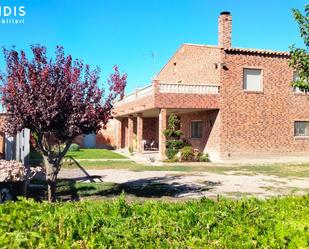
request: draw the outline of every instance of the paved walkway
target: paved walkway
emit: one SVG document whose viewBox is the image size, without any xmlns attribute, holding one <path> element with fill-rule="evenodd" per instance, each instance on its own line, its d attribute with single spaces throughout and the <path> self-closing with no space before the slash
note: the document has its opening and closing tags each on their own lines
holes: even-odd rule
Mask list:
<svg viewBox="0 0 309 249">
<path fill-rule="evenodd" d="M 149 171 L 137 172 L 126 170 L 115 170 L 111 169 L 103 170 L 93 170 L 67 169 L 62 169 L 59 174 L 59 178 L 73 179 L 77 181 L 96 182 L 111 182 L 120 184 L 127 193 L 139 196 L 143 196 L 143 190 L 146 197 L 163 197 L 167 196 L 177 198 L 193 198 L 205 196 L 208 197 L 215 197 L 219 195 L 238 198 L 244 195 L 252 195 L 261 198 L 265 198 L 273 196 L 293 194 L 304 194 L 309 193 L 309 178 L 296 178 L 291 179 L 265 175 L 242 175 L 230 173 L 231 174 L 218 174 L 205 172 L 191 173 L 187 173 L 172 171 Z"/>
</svg>

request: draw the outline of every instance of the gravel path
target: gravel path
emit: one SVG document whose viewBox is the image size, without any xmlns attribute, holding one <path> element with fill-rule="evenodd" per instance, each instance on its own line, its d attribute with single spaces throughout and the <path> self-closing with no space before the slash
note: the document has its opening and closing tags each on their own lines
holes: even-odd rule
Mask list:
<svg viewBox="0 0 309 249">
<path fill-rule="evenodd" d="M 275 196 L 292 194 L 296 195 L 309 193 L 309 178 L 285 178 L 267 175 L 248 175 L 230 174 L 218 174 L 205 172 L 191 173 L 187 173 L 176 171 L 147 171 L 137 172 L 126 170 L 116 170 L 112 169 L 100 170 L 91 170 L 83 171 L 79 169 L 62 169 L 59 174 L 59 178 L 73 179 L 77 181 L 96 182 L 111 182 L 124 185 L 128 189 L 142 190 L 148 188 L 148 190 L 152 188 L 161 188 L 161 193 L 156 197 L 168 196 L 178 198 L 193 198 L 205 196 L 208 197 L 215 197 L 219 195 L 238 198 L 245 195 L 248 196 L 252 195 L 261 198 L 265 198 Z"/>
</svg>

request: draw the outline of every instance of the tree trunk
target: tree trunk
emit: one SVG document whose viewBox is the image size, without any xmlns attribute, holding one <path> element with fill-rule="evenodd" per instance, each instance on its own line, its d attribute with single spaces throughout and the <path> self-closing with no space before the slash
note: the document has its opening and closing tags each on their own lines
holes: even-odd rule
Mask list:
<svg viewBox="0 0 309 249">
<path fill-rule="evenodd" d="M 48 201 L 51 202 L 55 202 L 56 200 L 56 180 L 51 179 L 47 179 L 48 189 Z"/>
<path fill-rule="evenodd" d="M 53 203 L 56 199 L 56 192 L 57 176 L 60 170 L 61 159 L 63 158 L 69 149 L 70 146 L 72 142 L 72 138 L 66 141 L 64 149 L 61 152 L 60 146 L 60 142 L 58 143 L 59 147 L 59 151 L 55 156 L 51 148 L 50 144 L 48 144 L 48 139 L 41 133 L 39 133 L 37 139 L 37 144 L 39 149 L 42 153 L 42 155 L 44 159 L 44 164 L 46 171 L 46 178 L 48 186 L 48 201 Z M 45 140 L 45 146 L 43 145 Z"/>
<path fill-rule="evenodd" d="M 48 189 L 48 201 L 51 202 L 52 202 L 56 201 L 56 191 L 57 177 L 59 170 L 59 165 L 56 165 L 49 163 L 48 159 L 44 157 L 44 162 L 46 170 L 46 177 Z"/>
</svg>

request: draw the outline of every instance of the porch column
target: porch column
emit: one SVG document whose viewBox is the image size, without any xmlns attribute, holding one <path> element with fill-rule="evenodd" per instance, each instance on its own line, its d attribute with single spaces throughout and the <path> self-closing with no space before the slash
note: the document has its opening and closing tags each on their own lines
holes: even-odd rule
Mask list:
<svg viewBox="0 0 309 249">
<path fill-rule="evenodd" d="M 143 147 L 143 141 L 142 143 L 143 137 L 143 120 L 142 113 L 138 113 L 137 118 L 137 152 L 139 152 L 139 153 L 143 152 L 144 148 Z"/>
<path fill-rule="evenodd" d="M 128 118 L 128 148 L 130 148 L 130 146 L 133 150 L 133 117 L 131 114 Z"/>
<path fill-rule="evenodd" d="M 114 119 L 116 120 L 116 145 L 117 149 L 121 149 L 122 141 L 122 120 L 118 119 Z"/>
<path fill-rule="evenodd" d="M 164 160 L 166 157 L 165 153 L 166 149 L 166 138 L 163 133 L 163 132 L 166 128 L 167 118 L 167 109 L 160 109 L 159 118 L 159 154 L 160 160 Z"/>
</svg>

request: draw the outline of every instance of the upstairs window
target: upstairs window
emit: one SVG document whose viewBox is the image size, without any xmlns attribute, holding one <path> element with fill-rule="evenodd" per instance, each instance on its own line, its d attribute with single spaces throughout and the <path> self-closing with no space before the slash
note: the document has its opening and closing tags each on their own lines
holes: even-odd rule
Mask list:
<svg viewBox="0 0 309 249">
<path fill-rule="evenodd" d="M 295 121 L 294 124 L 294 136 L 299 137 L 309 137 L 309 121 Z"/>
<path fill-rule="evenodd" d="M 191 138 L 202 138 L 203 124 L 203 122 L 201 121 L 192 121 L 191 124 Z"/>
<path fill-rule="evenodd" d="M 262 91 L 262 70 L 260 69 L 246 69 L 248 68 L 244 69 L 243 89 L 247 91 Z"/>
</svg>

